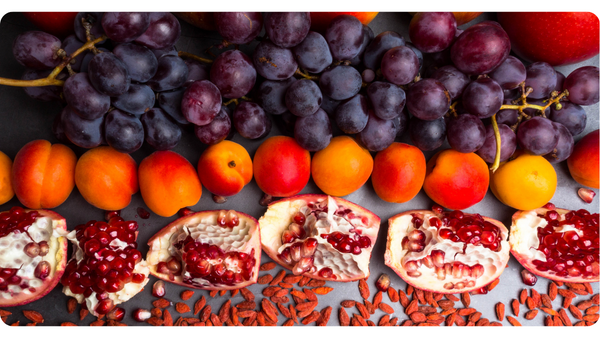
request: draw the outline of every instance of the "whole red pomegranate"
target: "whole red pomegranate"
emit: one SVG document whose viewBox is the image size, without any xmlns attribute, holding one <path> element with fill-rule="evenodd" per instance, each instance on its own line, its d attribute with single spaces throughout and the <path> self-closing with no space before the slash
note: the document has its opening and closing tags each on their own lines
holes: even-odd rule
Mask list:
<svg viewBox="0 0 600 338">
<path fill-rule="evenodd" d="M 8 211 L 0 212 L 0 308 L 27 304 L 44 296 L 57 285 L 64 271 L 67 259 L 67 240 L 63 237 L 66 233 L 66 222 L 64 218 L 55 212 L 44 210 L 26 210 L 20 207 L 13 207 Z"/>
<path fill-rule="evenodd" d="M 147 259 L 151 274 L 163 280 L 188 287 L 209 290 L 219 290 L 238 289 L 256 283 L 260 264 L 260 233 L 258 223 L 253 217 L 233 210 L 214 210 L 191 213 L 180 218 L 163 228 L 148 241 L 149 248 Z"/>
<path fill-rule="evenodd" d="M 312 195 L 308 194 L 287 198 L 270 204 L 266 212 L 259 220 L 262 246 L 267 255 L 284 267 L 290 270 L 296 275 L 301 275 L 316 279 L 338 281 L 351 281 L 369 277 L 369 263 L 380 225 L 380 218 L 371 212 L 351 202 L 340 198 L 324 195 Z"/>
<path fill-rule="evenodd" d="M 391 268 L 409 284 L 420 289 L 441 293 L 461 293 L 480 289 L 497 279 L 503 271 L 509 259 L 508 230 L 501 222 L 476 214 L 469 214 L 458 211 L 445 211 L 436 205 L 432 210 L 414 210 L 401 213 L 390 218 L 385 257 L 385 264 Z"/>
<path fill-rule="evenodd" d="M 586 282 L 598 282 L 600 274 L 599 263 L 599 231 L 600 217 L 598 213 L 593 214 L 586 210 L 581 209 L 576 211 L 556 208 L 551 204 L 545 207 L 528 211 L 519 211 L 513 214 L 510 235 L 511 253 L 526 269 L 535 274 L 556 281 L 577 283 Z"/>
</svg>

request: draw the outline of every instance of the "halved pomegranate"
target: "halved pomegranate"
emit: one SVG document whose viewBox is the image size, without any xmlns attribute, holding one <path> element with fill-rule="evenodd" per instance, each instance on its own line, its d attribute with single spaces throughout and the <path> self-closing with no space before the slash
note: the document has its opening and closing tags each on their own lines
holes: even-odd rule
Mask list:
<svg viewBox="0 0 600 338">
<path fill-rule="evenodd" d="M 294 196 L 269 204 L 267 211 L 259 220 L 261 232 L 262 249 L 274 260 L 297 275 L 301 275 L 320 280 L 351 281 L 369 277 L 369 263 L 380 225 L 380 218 L 373 213 L 349 201 L 332 196 L 307 194 Z"/>
<path fill-rule="evenodd" d="M 142 258 L 142 254 L 137 249 L 136 241 L 138 225 L 135 221 L 126 221 L 115 214 L 106 222 L 102 221 L 90 221 L 85 224 L 78 225 L 66 237 L 73 243 L 74 249 L 73 257 L 68 263 L 61 281 L 63 285 L 63 293 L 76 299 L 79 303 L 83 303 L 91 313 L 97 316 L 106 314 L 118 304 L 125 302 L 140 292 L 149 280 L 149 270 L 147 264 Z"/>
<path fill-rule="evenodd" d="M 552 280 L 577 283 L 582 282 L 599 282 L 599 276 L 599 231 L 600 217 L 598 213 L 592 214 L 588 211 L 583 209 L 575 211 L 556 208 L 552 205 L 546 205 L 545 207 L 529 211 L 518 211 L 513 215 L 510 236 L 511 253 L 526 269 L 535 274 Z"/>
<path fill-rule="evenodd" d="M 168 225 L 152 237 L 148 242 L 149 248 L 147 259 L 151 274 L 161 279 L 188 287 L 207 290 L 224 290 L 241 288 L 256 283 L 258 277 L 261 253 L 259 225 L 255 218 L 243 213 L 232 210 L 213 210 L 187 214 Z"/>
<path fill-rule="evenodd" d="M 416 210 L 404 212 L 390 218 L 385 257 L 385 264 L 390 267 L 404 280 L 415 287 L 440 293 L 461 293 L 479 289 L 494 281 L 503 271 L 509 259 L 508 230 L 501 222 L 476 214 L 469 214 L 458 211 L 444 211 L 438 205 L 431 210 Z"/>
<path fill-rule="evenodd" d="M 66 233 L 66 222 L 64 218 L 55 212 L 44 210 L 26 210 L 20 207 L 13 207 L 8 211 L 0 212 L 0 307 L 9 307 L 27 304 L 44 296 L 56 286 L 64 272 L 67 259 L 67 240 L 63 237 Z"/>
</svg>

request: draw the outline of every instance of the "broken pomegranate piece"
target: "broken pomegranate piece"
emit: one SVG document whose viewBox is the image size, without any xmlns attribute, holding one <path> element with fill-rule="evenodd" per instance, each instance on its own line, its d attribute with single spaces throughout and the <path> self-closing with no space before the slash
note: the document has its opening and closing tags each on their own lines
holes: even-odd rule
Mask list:
<svg viewBox="0 0 600 338">
<path fill-rule="evenodd" d="M 600 217 L 598 213 L 591 214 L 589 211 L 582 209 L 575 211 L 557 208 L 553 209 L 541 208 L 530 211 L 518 211 L 513 215 L 510 236 L 511 253 L 525 268 L 534 274 L 556 281 L 577 283 L 584 282 L 596 282 L 600 281 L 599 262 L 599 229 Z"/>
<path fill-rule="evenodd" d="M 149 280 L 149 270 L 147 264 L 142 258 L 142 254 L 137 249 L 136 241 L 138 225 L 135 221 L 125 221 L 121 217 L 113 215 L 108 222 L 100 221 L 90 221 L 85 224 L 79 225 L 66 236 L 74 245 L 74 255 L 68 263 L 61 281 L 63 285 L 63 293 L 74 298 L 80 303 L 84 302 L 88 310 L 96 316 L 107 314 L 118 304 L 125 302 L 140 292 Z"/>
<path fill-rule="evenodd" d="M 260 261 L 260 234 L 258 222 L 252 217 L 246 214 L 232 210 L 213 210 L 187 214 L 168 225 L 151 238 L 148 243 L 149 247 L 147 258 L 151 274 L 163 280 L 189 287 L 207 290 L 219 290 L 238 289 L 256 283 Z"/>
<path fill-rule="evenodd" d="M 409 284 L 417 288 L 442 293 L 461 293 L 479 289 L 494 281 L 503 271 L 509 259 L 508 231 L 501 222 L 476 214 L 470 214 L 459 211 L 444 211 L 436 206 L 431 211 L 417 210 L 404 212 L 390 218 L 385 257 L 385 264 L 390 267 Z"/>
<path fill-rule="evenodd" d="M 340 198 L 324 195 L 299 195 L 280 200 L 269 205 L 265 214 L 260 218 L 261 238 L 263 250 L 274 260 L 297 275 L 301 275 L 320 280 L 351 281 L 369 277 L 369 263 L 380 225 L 380 218 L 371 212 L 351 202 Z"/>
<path fill-rule="evenodd" d="M 63 237 L 66 233 L 66 222 L 64 218 L 55 212 L 44 210 L 27 210 L 20 207 L 13 207 L 8 211 L 0 212 L 0 307 L 7 307 L 27 304 L 44 296 L 56 286 L 64 272 L 67 259 L 67 240 Z"/>
</svg>

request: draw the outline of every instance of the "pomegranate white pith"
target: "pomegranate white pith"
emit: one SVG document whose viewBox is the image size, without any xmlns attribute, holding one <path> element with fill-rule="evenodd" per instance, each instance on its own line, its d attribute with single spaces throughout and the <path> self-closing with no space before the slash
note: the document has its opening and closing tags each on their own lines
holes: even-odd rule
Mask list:
<svg viewBox="0 0 600 338">
<path fill-rule="evenodd" d="M 261 231 L 262 248 L 274 260 L 295 274 L 323 280 L 351 281 L 369 277 L 369 263 L 380 225 L 379 217 L 367 210 L 353 203 L 340 198 L 324 195 L 298 195 L 269 204 L 266 212 L 259 220 Z"/>
<path fill-rule="evenodd" d="M 440 293 L 460 293 L 482 288 L 496 279 L 503 271 L 509 259 L 508 231 L 501 222 L 485 217 L 463 213 L 459 211 L 449 212 L 434 212 L 426 210 L 414 210 L 399 214 L 389 219 L 389 227 L 385 255 L 385 264 L 391 268 L 404 280 L 415 287 Z"/>
<path fill-rule="evenodd" d="M 221 290 L 236 289 L 256 283 L 260 264 L 260 234 L 258 222 L 252 217 L 246 214 L 231 210 L 212 210 L 193 213 L 180 218 L 168 225 L 151 238 L 148 243 L 149 247 L 147 257 L 150 273 L 164 280 L 189 287 L 208 290 Z"/>
</svg>

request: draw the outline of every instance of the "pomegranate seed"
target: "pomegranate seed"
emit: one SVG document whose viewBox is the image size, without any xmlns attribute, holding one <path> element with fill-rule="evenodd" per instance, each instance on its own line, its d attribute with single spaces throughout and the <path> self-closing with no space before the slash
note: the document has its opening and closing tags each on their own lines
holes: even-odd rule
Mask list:
<svg viewBox="0 0 600 338">
<path fill-rule="evenodd" d="M 176 273 L 180 272 L 181 268 L 181 264 L 177 258 L 173 257 L 168 261 L 167 262 L 167 268 L 170 272 L 175 273 Z"/>
<path fill-rule="evenodd" d="M 161 280 L 157 280 L 153 285 L 152 291 L 152 295 L 155 297 L 162 298 L 165 294 L 166 292 L 165 287 L 165 283 Z"/>
<path fill-rule="evenodd" d="M 40 252 L 40 248 L 38 244 L 34 242 L 30 242 L 24 247 L 24 251 L 26 255 L 32 258 L 36 257 L 38 256 Z"/>
<path fill-rule="evenodd" d="M 186 207 L 183 208 L 178 211 L 178 213 L 179 217 L 183 217 L 188 215 L 194 212 L 190 209 Z"/>
<path fill-rule="evenodd" d="M 119 321 L 119 322 L 123 320 L 125 314 L 125 310 L 124 309 L 119 307 L 115 307 L 114 309 L 110 311 L 107 315 L 107 319 L 112 320 Z"/>
<path fill-rule="evenodd" d="M 521 275 L 523 283 L 530 286 L 534 286 L 535 285 L 537 281 L 537 277 L 526 269 L 525 269 L 521 271 Z"/>
<path fill-rule="evenodd" d="M 137 321 L 140 322 L 144 322 L 150 318 L 151 318 L 151 312 L 145 309 L 136 309 L 133 314 L 133 318 Z"/>
<path fill-rule="evenodd" d="M 51 267 L 49 263 L 45 261 L 41 261 L 37 266 L 34 271 L 34 276 L 39 279 L 44 280 L 49 276 L 51 269 Z M 10 278 L 17 277 L 18 276 L 14 276 Z"/>
<path fill-rule="evenodd" d="M 441 214 L 443 212 L 443 208 L 442 207 L 438 205 L 434 205 L 432 208 L 432 210 L 434 213 Z"/>
<path fill-rule="evenodd" d="M 139 217 L 143 219 L 148 219 L 150 216 L 150 212 L 147 210 L 141 207 L 138 207 L 136 210 Z"/>
<path fill-rule="evenodd" d="M 300 212 L 296 212 L 293 217 L 293 221 L 297 224 L 303 226 L 305 222 L 305 216 L 304 214 Z"/>
<path fill-rule="evenodd" d="M 588 203 L 588 204 L 592 202 L 596 194 L 595 192 L 589 189 L 585 188 L 581 188 L 578 190 L 578 194 L 581 199 L 586 203 Z"/>
<path fill-rule="evenodd" d="M 96 312 L 100 314 L 107 314 L 114 306 L 114 304 L 112 300 L 110 299 L 104 299 L 98 303 L 95 309 Z"/>
<path fill-rule="evenodd" d="M 388 288 L 389 290 L 390 282 L 390 278 L 388 275 L 384 273 L 378 279 L 375 284 L 378 290 L 383 292 L 387 292 Z"/>
<path fill-rule="evenodd" d="M 49 250 L 49 246 L 47 242 L 45 241 L 43 241 L 39 243 L 39 256 L 44 257 L 47 253 L 48 255 Z"/>
</svg>

